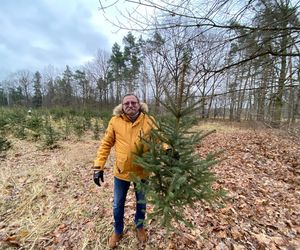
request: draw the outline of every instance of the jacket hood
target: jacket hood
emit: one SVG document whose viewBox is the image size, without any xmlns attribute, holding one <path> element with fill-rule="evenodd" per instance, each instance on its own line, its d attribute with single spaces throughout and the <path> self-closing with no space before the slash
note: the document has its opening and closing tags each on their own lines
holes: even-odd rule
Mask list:
<svg viewBox="0 0 300 250">
<path fill-rule="evenodd" d="M 123 114 L 122 105 L 123 104 L 120 104 L 114 108 L 113 111 L 113 115 L 116 116 Z M 146 103 L 140 102 L 140 108 L 141 112 L 146 113 L 148 113 L 149 109 L 148 110 L 148 105 Z"/>
</svg>

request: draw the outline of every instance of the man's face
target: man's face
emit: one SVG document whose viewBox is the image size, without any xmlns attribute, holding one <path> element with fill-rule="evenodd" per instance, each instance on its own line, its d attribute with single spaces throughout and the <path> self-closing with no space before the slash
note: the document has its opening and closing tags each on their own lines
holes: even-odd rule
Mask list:
<svg viewBox="0 0 300 250">
<path fill-rule="evenodd" d="M 137 98 L 135 96 L 131 95 L 129 96 L 127 96 L 123 99 L 122 106 L 124 113 L 129 116 L 132 116 L 136 114 L 140 108 L 140 104 L 138 102 Z"/>
</svg>

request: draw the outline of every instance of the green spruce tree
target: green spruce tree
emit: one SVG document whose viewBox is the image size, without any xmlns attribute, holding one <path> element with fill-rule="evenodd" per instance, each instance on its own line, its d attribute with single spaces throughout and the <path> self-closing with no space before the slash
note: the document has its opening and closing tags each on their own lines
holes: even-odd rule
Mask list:
<svg viewBox="0 0 300 250">
<path fill-rule="evenodd" d="M 187 100 L 189 97 L 185 95 L 187 86 L 184 81 L 188 70 L 188 58 L 184 54 L 181 75 L 176 90 L 172 93 L 165 87 L 165 93 L 168 97 L 166 101 L 162 103 L 171 114 L 169 117 L 165 117 L 159 121 L 153 121 L 156 128 L 152 130 L 150 136 L 141 138 L 143 143 L 136 156 L 135 162 L 151 174 L 146 183 L 133 176 L 134 181 L 136 181 L 138 189 L 144 191 L 147 203 L 151 204 L 154 208 L 148 214 L 148 219 L 153 219 L 159 224 L 169 229 L 173 228 L 175 222 L 183 222 L 191 227 L 192 223 L 185 217 L 184 211 L 187 206 L 192 207 L 197 201 L 205 201 L 212 203 L 222 196 L 222 191 L 213 189 L 212 186 L 215 180 L 211 167 L 217 163 L 216 156 L 217 153 L 209 154 L 204 158 L 200 158 L 195 149 L 200 144 L 202 139 L 214 131 L 204 132 L 192 132 L 191 128 L 194 124 L 194 120 L 191 115 L 197 107 L 197 103 L 187 106 Z M 149 149 L 144 154 L 145 148 Z"/>
<path fill-rule="evenodd" d="M 41 75 L 38 70 L 34 75 L 33 84 L 34 82 L 34 95 L 32 99 L 32 103 L 33 107 L 37 108 L 42 106 L 42 102 L 41 79 L 42 79 Z"/>
</svg>

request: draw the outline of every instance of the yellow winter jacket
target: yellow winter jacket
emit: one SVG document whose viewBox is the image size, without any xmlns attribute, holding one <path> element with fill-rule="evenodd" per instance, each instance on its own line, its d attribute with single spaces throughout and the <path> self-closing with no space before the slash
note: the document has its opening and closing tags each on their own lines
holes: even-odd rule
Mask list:
<svg viewBox="0 0 300 250">
<path fill-rule="evenodd" d="M 103 170 L 106 161 L 110 153 L 111 148 L 115 145 L 115 154 L 116 158 L 114 164 L 114 176 L 123 180 L 130 181 L 132 173 L 133 174 L 143 179 L 150 175 L 144 171 L 142 167 L 135 164 L 133 164 L 134 158 L 134 153 L 137 152 L 137 148 L 141 146 L 140 135 L 144 136 L 149 134 L 154 125 L 151 117 L 144 113 L 149 111 L 146 103 L 141 103 L 141 111 L 142 111 L 136 121 L 133 124 L 126 115 L 122 111 L 122 105 L 118 105 L 113 112 L 113 116 L 110 121 L 107 129 L 98 149 L 96 158 L 94 161 L 94 170 Z"/>
</svg>

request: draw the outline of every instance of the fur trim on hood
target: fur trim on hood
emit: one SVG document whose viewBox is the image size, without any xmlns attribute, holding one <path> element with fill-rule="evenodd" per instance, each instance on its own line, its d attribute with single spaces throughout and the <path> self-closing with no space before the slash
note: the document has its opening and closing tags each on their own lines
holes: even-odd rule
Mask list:
<svg viewBox="0 0 300 250">
<path fill-rule="evenodd" d="M 113 115 L 116 116 L 123 114 L 122 105 L 123 104 L 120 104 L 114 108 L 113 111 Z M 148 113 L 149 109 L 148 110 L 148 105 L 146 103 L 140 102 L 140 108 L 141 112 L 146 113 Z"/>
</svg>

